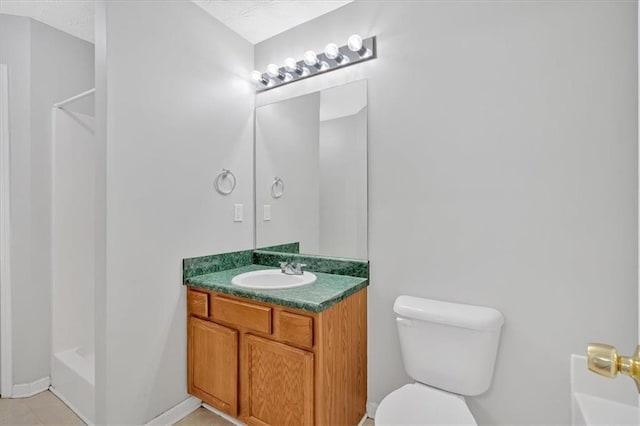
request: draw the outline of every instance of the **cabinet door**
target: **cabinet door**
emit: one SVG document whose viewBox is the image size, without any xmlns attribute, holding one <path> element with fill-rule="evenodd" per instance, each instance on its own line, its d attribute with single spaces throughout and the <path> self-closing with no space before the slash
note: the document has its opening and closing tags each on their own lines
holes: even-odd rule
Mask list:
<svg viewBox="0 0 640 426">
<path fill-rule="evenodd" d="M 199 398 L 224 412 L 233 416 L 237 416 L 238 382 L 238 331 L 210 322 L 191 317 L 189 318 L 188 357 L 189 393 Z"/>
<path fill-rule="evenodd" d="M 242 385 L 244 417 L 249 425 L 310 426 L 314 423 L 313 405 L 314 401 L 314 358 L 313 353 L 248 334 L 245 338 L 245 348 Z"/>
</svg>

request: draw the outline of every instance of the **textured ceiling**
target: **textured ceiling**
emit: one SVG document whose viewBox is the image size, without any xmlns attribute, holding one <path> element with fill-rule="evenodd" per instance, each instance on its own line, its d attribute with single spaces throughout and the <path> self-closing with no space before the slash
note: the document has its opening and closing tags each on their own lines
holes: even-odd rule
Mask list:
<svg viewBox="0 0 640 426">
<path fill-rule="evenodd" d="M 94 43 L 94 4 L 93 0 L 48 0 L 44 1 L 34 0 L 0 0 L 0 13 L 30 17 L 58 29 L 90 42 Z"/>
<path fill-rule="evenodd" d="M 273 36 L 352 2 L 353 0 L 255 0 L 250 1 L 240 0 L 192 0 L 200 7 L 250 42 L 256 44 Z"/>
<path fill-rule="evenodd" d="M 257 43 L 338 8 L 354 0 L 192 0 L 201 8 L 253 44 Z M 94 0 L 0 0 L 0 13 L 30 17 L 46 24 L 90 42 L 94 42 Z M 151 11 L 155 0 L 128 0 L 132 1 L 146 1 Z"/>
</svg>

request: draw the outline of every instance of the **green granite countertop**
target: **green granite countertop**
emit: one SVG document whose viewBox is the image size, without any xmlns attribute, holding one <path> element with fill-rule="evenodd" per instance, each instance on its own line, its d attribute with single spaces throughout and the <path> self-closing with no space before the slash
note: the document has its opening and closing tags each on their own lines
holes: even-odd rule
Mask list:
<svg viewBox="0 0 640 426">
<path fill-rule="evenodd" d="M 317 281 L 312 284 L 293 288 L 268 290 L 260 289 L 250 289 L 236 286 L 231 283 L 231 279 L 236 275 L 247 272 L 268 269 L 277 269 L 259 265 L 249 265 L 241 267 L 190 277 L 185 280 L 185 284 L 189 286 L 218 292 L 297 309 L 318 313 L 337 303 L 360 290 L 368 285 L 368 280 L 364 278 L 342 275 L 336 275 L 312 271 L 317 277 Z"/>
</svg>

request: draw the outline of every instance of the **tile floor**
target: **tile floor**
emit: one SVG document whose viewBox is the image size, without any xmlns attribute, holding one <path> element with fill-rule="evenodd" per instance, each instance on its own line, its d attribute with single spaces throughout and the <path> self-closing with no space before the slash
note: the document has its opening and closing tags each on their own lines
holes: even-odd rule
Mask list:
<svg viewBox="0 0 640 426">
<path fill-rule="evenodd" d="M 203 425 L 212 426 L 230 426 L 234 424 L 232 423 L 202 407 L 201 407 L 180 421 L 174 424 L 177 426 L 205 426 Z"/>
<path fill-rule="evenodd" d="M 82 421 L 61 401 L 51 392 L 46 391 L 29 398 L 13 399 L 0 399 L 0 426 L 20 426 L 24 425 L 33 426 L 45 425 L 50 426 L 62 426 L 85 425 Z M 234 425 L 221 417 L 201 407 L 174 425 L 179 426 L 228 426 Z M 363 426 L 374 426 L 373 419 L 367 419 Z"/>
<path fill-rule="evenodd" d="M 0 426 L 37 425 L 54 425 L 58 426 L 77 425 L 84 425 L 84 423 L 61 401 L 49 391 L 46 391 L 29 398 L 11 399 L 0 399 Z"/>
</svg>

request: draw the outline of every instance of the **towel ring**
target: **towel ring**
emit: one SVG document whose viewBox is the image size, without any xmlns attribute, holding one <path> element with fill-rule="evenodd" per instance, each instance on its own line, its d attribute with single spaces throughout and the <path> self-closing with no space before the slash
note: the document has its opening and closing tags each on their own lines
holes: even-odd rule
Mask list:
<svg viewBox="0 0 640 426">
<path fill-rule="evenodd" d="M 276 176 L 272 184 L 271 189 L 271 194 L 273 198 L 277 199 L 281 197 L 284 193 L 284 183 L 282 179 Z"/>
<path fill-rule="evenodd" d="M 234 174 L 229 170 L 223 168 L 221 172 L 219 173 L 214 181 L 214 187 L 219 194 L 223 195 L 227 195 L 231 194 L 234 190 L 236 186 L 236 179 Z M 232 181 L 231 182 L 231 187 L 225 189 L 223 183 L 228 180 Z M 227 179 L 230 177 L 232 179 Z"/>
</svg>

